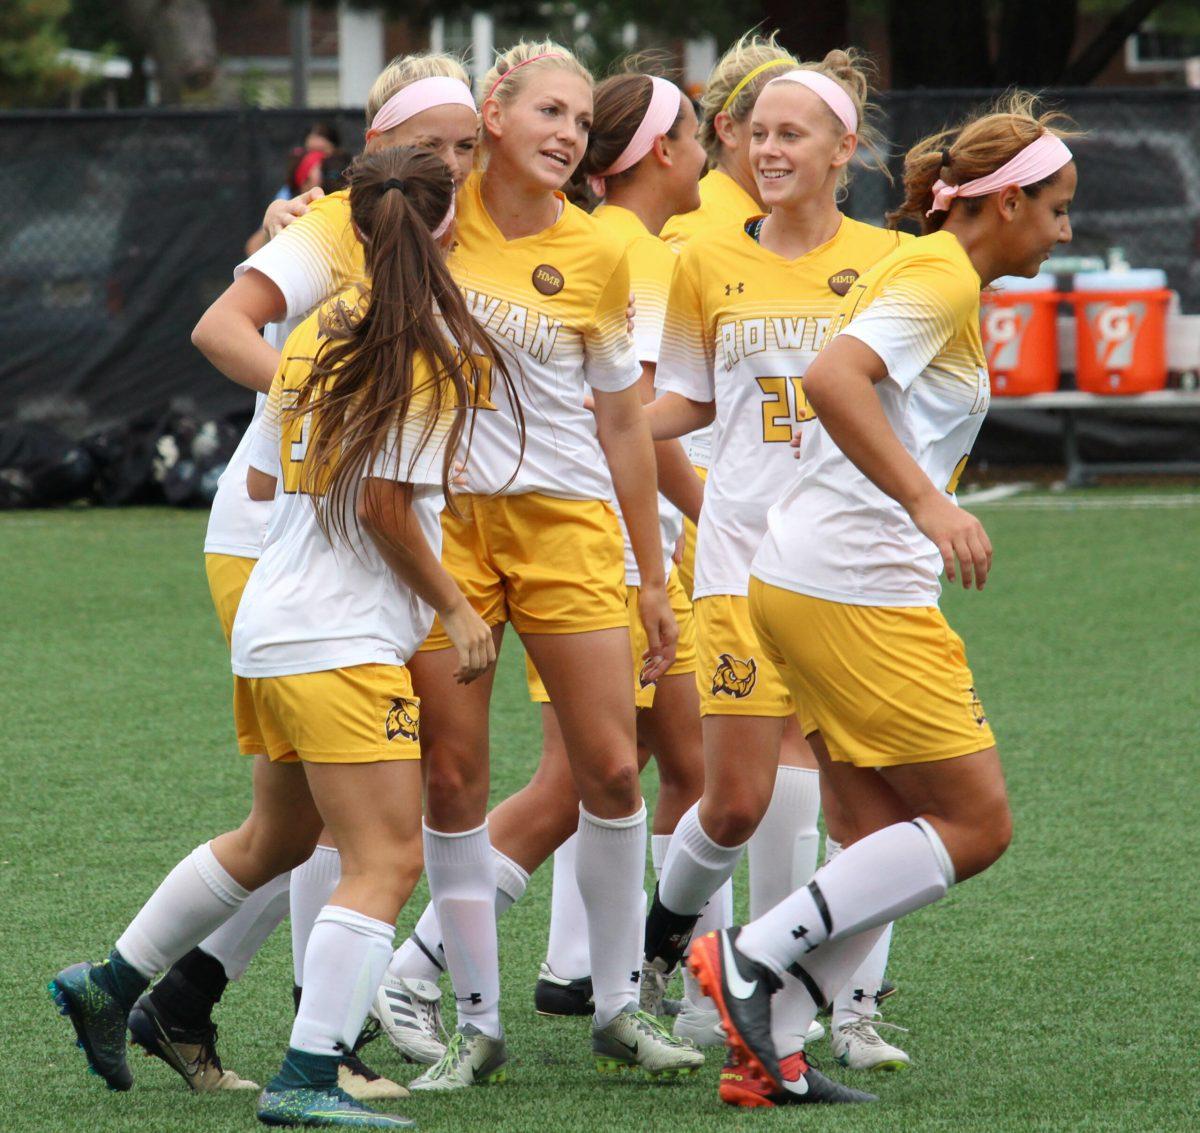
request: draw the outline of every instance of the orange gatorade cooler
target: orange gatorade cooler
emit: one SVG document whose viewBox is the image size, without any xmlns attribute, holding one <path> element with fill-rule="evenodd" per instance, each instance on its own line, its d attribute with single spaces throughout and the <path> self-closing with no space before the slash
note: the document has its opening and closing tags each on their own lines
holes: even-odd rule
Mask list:
<svg viewBox="0 0 1200 1133">
<path fill-rule="evenodd" d="M 1059 381 L 1056 324 L 1056 312 L 1060 298 L 1053 275 L 1041 274 L 1033 278 L 1001 277 L 981 295 L 981 332 L 990 375 L 992 393 L 997 395 L 1015 396 L 1054 391 Z"/>
<path fill-rule="evenodd" d="M 1131 271 L 1083 273 L 1075 276 L 1075 290 L 1071 298 L 1075 311 L 1077 352 L 1076 383 L 1079 390 L 1103 394 L 1131 394 L 1163 389 L 1166 383 L 1166 316 L 1171 297 L 1163 270 L 1141 269 Z"/>
</svg>

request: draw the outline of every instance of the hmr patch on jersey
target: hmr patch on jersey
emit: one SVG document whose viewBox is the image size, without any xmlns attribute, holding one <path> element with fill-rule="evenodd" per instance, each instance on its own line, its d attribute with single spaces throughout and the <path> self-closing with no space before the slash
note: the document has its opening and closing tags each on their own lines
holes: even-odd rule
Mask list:
<svg viewBox="0 0 1200 1133">
<path fill-rule="evenodd" d="M 392 705 L 387 715 L 385 726 L 386 737 L 389 741 L 401 737 L 416 742 L 419 737 L 419 702 L 414 699 L 400 697 L 392 699 Z"/>
<path fill-rule="evenodd" d="M 744 698 L 751 692 L 756 682 L 757 666 L 753 657 L 743 661 L 726 653 L 719 656 L 712 682 L 712 694 L 717 695 L 723 693 L 735 698 Z"/>
</svg>

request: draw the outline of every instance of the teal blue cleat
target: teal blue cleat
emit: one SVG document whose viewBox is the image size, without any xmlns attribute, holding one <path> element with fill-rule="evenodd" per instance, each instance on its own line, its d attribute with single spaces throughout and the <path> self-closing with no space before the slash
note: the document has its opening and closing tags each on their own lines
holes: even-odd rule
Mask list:
<svg viewBox="0 0 1200 1133">
<path fill-rule="evenodd" d="M 269 1086 L 259 1097 L 257 1116 L 259 1121 L 270 1126 L 321 1128 L 386 1129 L 416 1129 L 416 1123 L 410 1118 L 375 1111 L 355 1100 L 338 1087 L 318 1088 L 273 1088 Z"/>
<path fill-rule="evenodd" d="M 48 988 L 60 1013 L 70 1019 L 77 1036 L 77 1045 L 84 1051 L 91 1071 L 105 1080 L 111 1090 L 128 1091 L 134 1082 L 126 1058 L 126 1038 L 127 1016 L 120 1004 L 94 978 L 93 973 L 97 966 L 85 961 L 62 970 L 50 981 Z"/>
</svg>

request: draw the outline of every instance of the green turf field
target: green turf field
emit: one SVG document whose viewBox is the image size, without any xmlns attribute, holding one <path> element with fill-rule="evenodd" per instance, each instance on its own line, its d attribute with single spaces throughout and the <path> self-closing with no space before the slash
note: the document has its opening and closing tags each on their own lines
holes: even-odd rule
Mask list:
<svg viewBox="0 0 1200 1133">
<path fill-rule="evenodd" d="M 886 1017 L 910 1028 L 911 1071 L 877 1082 L 883 1105 L 849 1110 L 729 1111 L 716 1100 L 717 1055 L 699 1079 L 673 1088 L 597 1077 L 588 1058 L 586 1024 L 535 1017 L 530 996 L 545 938 L 549 877 L 540 873 L 501 927 L 506 1022 L 513 1059 L 509 1083 L 463 1096 L 396 1104 L 429 1131 L 619 1130 L 682 1133 L 755 1125 L 837 1131 L 1193 1130 L 1200 1127 L 1196 1055 L 1200 904 L 1195 896 L 1200 792 L 1194 729 L 1200 717 L 1200 498 L 1168 491 L 1096 491 L 1022 496 L 978 508 L 997 548 L 994 578 L 983 594 L 950 594 L 944 607 L 964 639 L 1006 761 L 1017 824 L 1014 847 L 994 870 L 905 922 L 896 934 L 891 975 L 902 986 Z M 90 1075 L 44 988 L 55 969 L 81 958 L 100 958 L 166 870 L 200 841 L 240 821 L 247 801 L 247 767 L 233 752 L 226 653 L 209 603 L 200 553 L 205 516 L 162 509 L 0 515 L 0 702 L 4 724 L 0 853 L 3 1130 L 172 1131 L 203 1133 L 254 1128 L 253 1095 L 192 1097 L 163 1065 L 136 1058 L 134 1091 L 112 1095 Z M 291 1019 L 290 950 L 282 929 L 221 1004 L 221 1048 L 227 1065 L 264 1082 L 278 1064 Z M 533 767 L 539 744 L 535 713 L 525 699 L 518 649 L 504 653 L 496 710 L 493 792 L 497 799 L 520 785 Z M 413 1075 L 381 1040 L 368 1050 L 378 1069 L 403 1080 Z"/>
</svg>

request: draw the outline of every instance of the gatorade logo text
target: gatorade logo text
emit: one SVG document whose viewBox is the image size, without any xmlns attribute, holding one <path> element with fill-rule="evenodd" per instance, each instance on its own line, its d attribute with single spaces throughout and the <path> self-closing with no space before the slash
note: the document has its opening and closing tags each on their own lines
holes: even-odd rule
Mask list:
<svg viewBox="0 0 1200 1133">
<path fill-rule="evenodd" d="M 994 372 L 1010 371 L 1018 365 L 1022 338 L 1032 316 L 1032 304 L 1023 303 L 1010 306 L 993 306 L 988 308 L 983 323 L 983 332 L 989 369 Z"/>
</svg>

